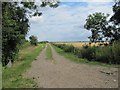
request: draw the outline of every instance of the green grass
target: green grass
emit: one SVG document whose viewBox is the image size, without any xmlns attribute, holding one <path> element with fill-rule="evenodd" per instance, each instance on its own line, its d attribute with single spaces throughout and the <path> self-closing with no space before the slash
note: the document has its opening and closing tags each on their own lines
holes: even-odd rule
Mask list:
<svg viewBox="0 0 120 90">
<path fill-rule="evenodd" d="M 68 53 L 64 52 L 64 50 L 59 48 L 55 46 L 53 46 L 58 53 L 64 56 L 64 57 L 69 59 L 70 60 L 76 62 L 74 63 L 79 63 L 93 65 L 98 65 L 108 67 L 120 67 L 117 65 L 110 64 L 112 65 L 108 64 L 102 63 L 94 61 L 89 61 L 86 59 L 79 58 L 75 55 L 72 53 Z"/>
<path fill-rule="evenodd" d="M 25 78 L 23 77 L 23 73 L 29 68 L 31 67 L 31 64 L 34 59 L 35 61 L 35 59 L 39 54 L 42 50 L 44 48 L 45 44 L 40 44 L 37 46 L 30 46 L 21 50 L 20 49 L 19 55 L 19 59 L 14 62 L 13 66 L 10 68 L 3 68 L 3 75 L 2 77 L 3 81 L 2 79 L 3 88 L 23 88 L 30 87 L 28 88 L 32 87 L 36 87 L 36 83 L 31 79 Z"/>
<path fill-rule="evenodd" d="M 50 45 L 47 45 L 46 54 L 48 60 L 52 60 L 53 59 L 52 55 L 52 51 Z"/>
<path fill-rule="evenodd" d="M 21 45 L 20 48 L 21 49 L 27 48 L 27 47 L 31 46 L 30 42 L 23 42 L 25 43 Z"/>
</svg>

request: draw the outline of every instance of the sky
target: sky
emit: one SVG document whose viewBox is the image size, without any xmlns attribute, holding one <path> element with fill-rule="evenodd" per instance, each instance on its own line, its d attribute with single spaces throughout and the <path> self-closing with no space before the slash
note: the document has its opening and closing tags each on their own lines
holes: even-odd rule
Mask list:
<svg viewBox="0 0 120 90">
<path fill-rule="evenodd" d="M 108 14 L 107 13 L 111 15 L 113 14 L 112 10 L 112 6 L 115 4 L 109 0 L 91 0 L 91 3 L 90 0 L 83 0 L 80 2 L 79 0 L 76 2 L 72 2 L 74 1 L 67 0 L 67 2 L 64 1 L 66 0 L 63 0 L 59 5 L 57 8 L 52 8 L 48 7 L 40 8 L 40 10 L 43 14 L 43 15 L 39 17 L 39 16 L 34 17 L 30 18 L 30 25 L 31 27 L 29 32 L 27 36 L 27 38 L 32 35 L 38 36 L 37 37 L 39 42 L 40 41 L 50 41 L 54 42 L 59 41 L 86 41 L 90 40 L 88 38 L 91 34 L 91 32 L 85 29 L 84 30 L 84 25 L 89 14 L 92 14 L 96 12 L 102 12 L 106 14 Z"/>
</svg>

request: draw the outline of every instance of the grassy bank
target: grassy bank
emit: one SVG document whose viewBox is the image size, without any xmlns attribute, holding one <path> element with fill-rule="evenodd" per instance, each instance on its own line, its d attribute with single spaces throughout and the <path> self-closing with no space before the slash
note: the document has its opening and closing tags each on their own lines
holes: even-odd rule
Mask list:
<svg viewBox="0 0 120 90">
<path fill-rule="evenodd" d="M 112 65 L 108 64 L 107 64 L 95 61 L 89 61 L 86 59 L 79 58 L 75 55 L 72 53 L 66 52 L 62 49 L 55 46 L 53 46 L 58 53 L 62 55 L 66 58 L 68 58 L 68 59 L 77 63 L 80 63 L 92 65 L 98 65 L 108 67 L 118 67 L 118 65 L 110 64 Z"/>
<path fill-rule="evenodd" d="M 2 80 L 3 78 L 2 85 L 3 83 L 3 88 L 23 88 L 30 87 L 28 88 L 32 87 L 36 87 L 36 83 L 31 79 L 28 79 L 23 77 L 23 73 L 30 67 L 33 60 L 35 60 L 35 59 L 39 54 L 42 50 L 44 48 L 45 44 L 40 44 L 37 46 L 30 46 L 21 50 L 20 49 L 19 56 L 18 60 L 16 60 L 11 68 L 3 68 L 3 73 Z"/>
<path fill-rule="evenodd" d="M 50 45 L 47 45 L 46 54 L 48 60 L 52 60 L 53 59 L 52 55 L 52 51 Z"/>
</svg>

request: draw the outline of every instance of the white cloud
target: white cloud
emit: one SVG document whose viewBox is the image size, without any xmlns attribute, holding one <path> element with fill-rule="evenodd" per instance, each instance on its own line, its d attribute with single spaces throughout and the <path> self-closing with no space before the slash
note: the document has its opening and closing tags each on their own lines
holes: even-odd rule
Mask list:
<svg viewBox="0 0 120 90">
<path fill-rule="evenodd" d="M 51 8 L 47 7 L 39 9 L 43 12 L 43 13 L 42 17 L 34 17 L 30 19 L 31 25 L 31 29 L 28 36 L 32 34 L 36 35 L 40 41 L 46 40 L 53 41 L 75 41 L 88 40 L 88 37 L 91 33 L 84 29 L 85 20 L 89 14 L 97 12 L 100 12 L 112 14 L 112 5 L 111 5 L 108 3 L 94 3 L 96 2 L 91 3 L 88 2 L 84 4 L 86 5 L 73 4 L 75 5 L 63 4 L 61 5 L 57 8 Z"/>
<path fill-rule="evenodd" d="M 58 0 L 61 2 L 113 2 L 115 0 Z"/>
</svg>

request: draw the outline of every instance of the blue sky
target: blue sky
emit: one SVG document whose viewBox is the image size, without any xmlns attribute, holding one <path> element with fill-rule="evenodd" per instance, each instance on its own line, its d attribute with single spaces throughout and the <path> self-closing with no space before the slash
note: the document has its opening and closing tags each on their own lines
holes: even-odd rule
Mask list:
<svg viewBox="0 0 120 90">
<path fill-rule="evenodd" d="M 100 12 L 107 13 L 112 15 L 113 14 L 112 10 L 113 2 L 90 2 L 87 1 L 83 2 L 61 2 L 59 6 L 60 7 L 54 8 L 47 7 L 43 8 L 40 8 L 40 11 L 43 12 L 43 15 L 39 17 L 33 17 L 30 19 L 30 23 L 31 27 L 29 32 L 27 36 L 28 38 L 30 35 L 34 35 L 37 36 L 39 41 L 88 41 L 88 36 L 92 35 L 91 34 L 91 32 L 85 29 L 84 28 L 85 21 L 88 15 L 96 12 Z M 94 1 L 96 0 L 92 0 Z"/>
</svg>

